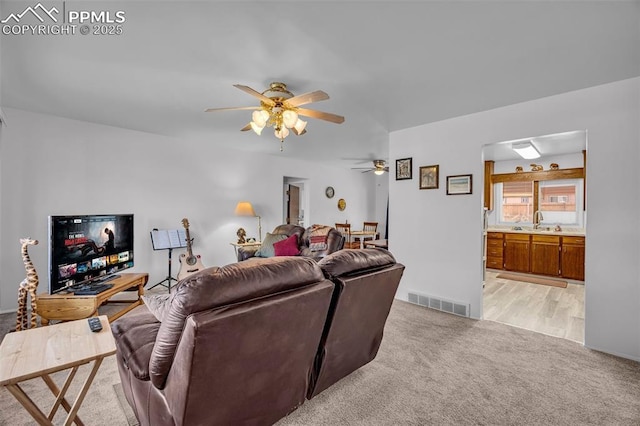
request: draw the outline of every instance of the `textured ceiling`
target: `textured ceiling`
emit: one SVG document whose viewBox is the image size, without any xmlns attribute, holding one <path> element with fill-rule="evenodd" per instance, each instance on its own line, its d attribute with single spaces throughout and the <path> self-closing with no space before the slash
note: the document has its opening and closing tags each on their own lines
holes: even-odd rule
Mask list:
<svg viewBox="0 0 640 426">
<path fill-rule="evenodd" d="M 2 106 L 143 131 L 294 158 L 312 158 L 350 167 L 364 159 L 387 158 L 388 132 L 640 75 L 640 2 L 526 1 L 422 1 L 186 2 L 66 2 L 65 7 L 126 12 L 122 35 L 51 36 L 1 35 Z M 249 121 L 250 111 L 204 113 L 205 108 L 257 105 L 257 100 L 232 86 L 240 82 L 262 92 L 271 81 L 284 81 L 295 94 L 322 89 L 332 98 L 308 107 L 345 116 L 345 123 L 338 125 L 309 118 L 307 135 L 287 138 L 284 152 L 280 153 L 278 140 L 267 130 L 259 137 L 251 132 L 238 132 Z M 0 14 L 3 18 L 38 2 L 0 1 Z M 54 6 L 63 2 L 42 2 Z"/>
</svg>

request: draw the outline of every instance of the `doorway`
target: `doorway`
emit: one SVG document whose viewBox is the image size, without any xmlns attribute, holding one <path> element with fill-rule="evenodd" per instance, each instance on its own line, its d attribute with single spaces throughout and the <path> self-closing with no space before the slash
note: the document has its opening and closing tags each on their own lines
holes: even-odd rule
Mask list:
<svg viewBox="0 0 640 426">
<path fill-rule="evenodd" d="M 308 212 L 308 182 L 306 178 L 287 177 L 283 177 L 283 223 L 298 225 L 306 228 L 306 225 L 305 213 Z"/>
<path fill-rule="evenodd" d="M 586 160 L 587 132 L 582 130 L 502 142 L 484 146 L 482 155 L 485 166 L 485 177 L 483 235 L 483 318 L 578 342 L 584 343 L 584 250 L 586 235 Z M 526 159 L 518 155 L 514 149 L 530 145 L 537 151 L 536 158 Z"/>
</svg>

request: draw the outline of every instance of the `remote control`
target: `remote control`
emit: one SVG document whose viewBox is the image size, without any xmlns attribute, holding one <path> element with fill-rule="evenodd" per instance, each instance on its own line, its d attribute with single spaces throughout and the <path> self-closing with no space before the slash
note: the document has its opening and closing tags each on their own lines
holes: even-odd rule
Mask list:
<svg viewBox="0 0 640 426">
<path fill-rule="evenodd" d="M 98 332 L 102 330 L 101 320 L 97 317 L 92 317 L 88 319 L 88 323 L 90 328 L 92 332 Z"/>
</svg>

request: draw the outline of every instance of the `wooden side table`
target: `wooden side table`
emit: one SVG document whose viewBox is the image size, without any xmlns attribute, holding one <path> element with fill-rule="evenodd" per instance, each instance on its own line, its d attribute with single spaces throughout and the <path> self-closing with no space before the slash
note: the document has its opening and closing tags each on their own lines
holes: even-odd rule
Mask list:
<svg viewBox="0 0 640 426">
<path fill-rule="evenodd" d="M 83 424 L 76 415 L 104 358 L 117 352 L 115 344 L 107 316 L 99 316 L 102 326 L 101 332 L 91 332 L 86 319 L 56 324 L 49 327 L 41 327 L 7 334 L 0 345 L 0 385 L 4 386 L 23 406 L 40 425 L 52 425 L 52 420 L 61 405 L 68 413 L 64 425 L 69 425 L 74 422 L 79 425 Z M 20 383 L 40 376 L 57 399 L 46 416 L 20 386 Z M 65 395 L 79 367 L 90 362 L 94 362 L 90 372 L 72 405 L 66 400 Z M 56 372 L 71 369 L 61 389 L 60 389 L 49 375 Z"/>
<path fill-rule="evenodd" d="M 144 293 L 144 286 L 148 280 L 148 273 L 121 273 L 119 277 L 108 282 L 114 285 L 109 289 L 96 295 L 75 295 L 71 292 L 66 293 L 49 294 L 45 293 L 37 295 L 37 313 L 40 317 L 42 325 L 46 325 L 52 320 L 68 321 L 86 318 L 97 315 L 98 309 L 102 304 L 107 303 L 111 297 L 133 287 L 137 287 L 136 300 L 119 300 L 112 302 L 126 304 L 122 309 L 109 316 L 109 321 L 113 321 L 143 303 L 141 297 Z"/>
</svg>

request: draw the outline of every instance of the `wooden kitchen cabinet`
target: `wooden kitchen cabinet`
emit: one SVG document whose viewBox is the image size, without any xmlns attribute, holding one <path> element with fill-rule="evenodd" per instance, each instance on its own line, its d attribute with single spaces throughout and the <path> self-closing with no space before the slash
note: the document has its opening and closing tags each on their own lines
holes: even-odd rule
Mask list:
<svg viewBox="0 0 640 426">
<path fill-rule="evenodd" d="M 504 245 L 503 237 L 503 233 L 493 232 L 487 232 L 487 242 L 486 265 L 487 268 L 502 270 L 503 268 L 503 243 Z"/>
<path fill-rule="evenodd" d="M 540 235 L 535 234 L 531 236 L 531 273 L 552 276 L 558 276 L 561 274 L 560 263 L 560 236 Z"/>
<path fill-rule="evenodd" d="M 562 239 L 561 264 L 561 277 L 583 281 L 584 281 L 585 249 L 585 237 L 565 236 Z"/>
<path fill-rule="evenodd" d="M 504 262 L 504 269 L 511 271 L 530 273 L 530 234 L 510 234 L 508 233 L 504 235 L 504 248 L 503 252 Z"/>
</svg>

